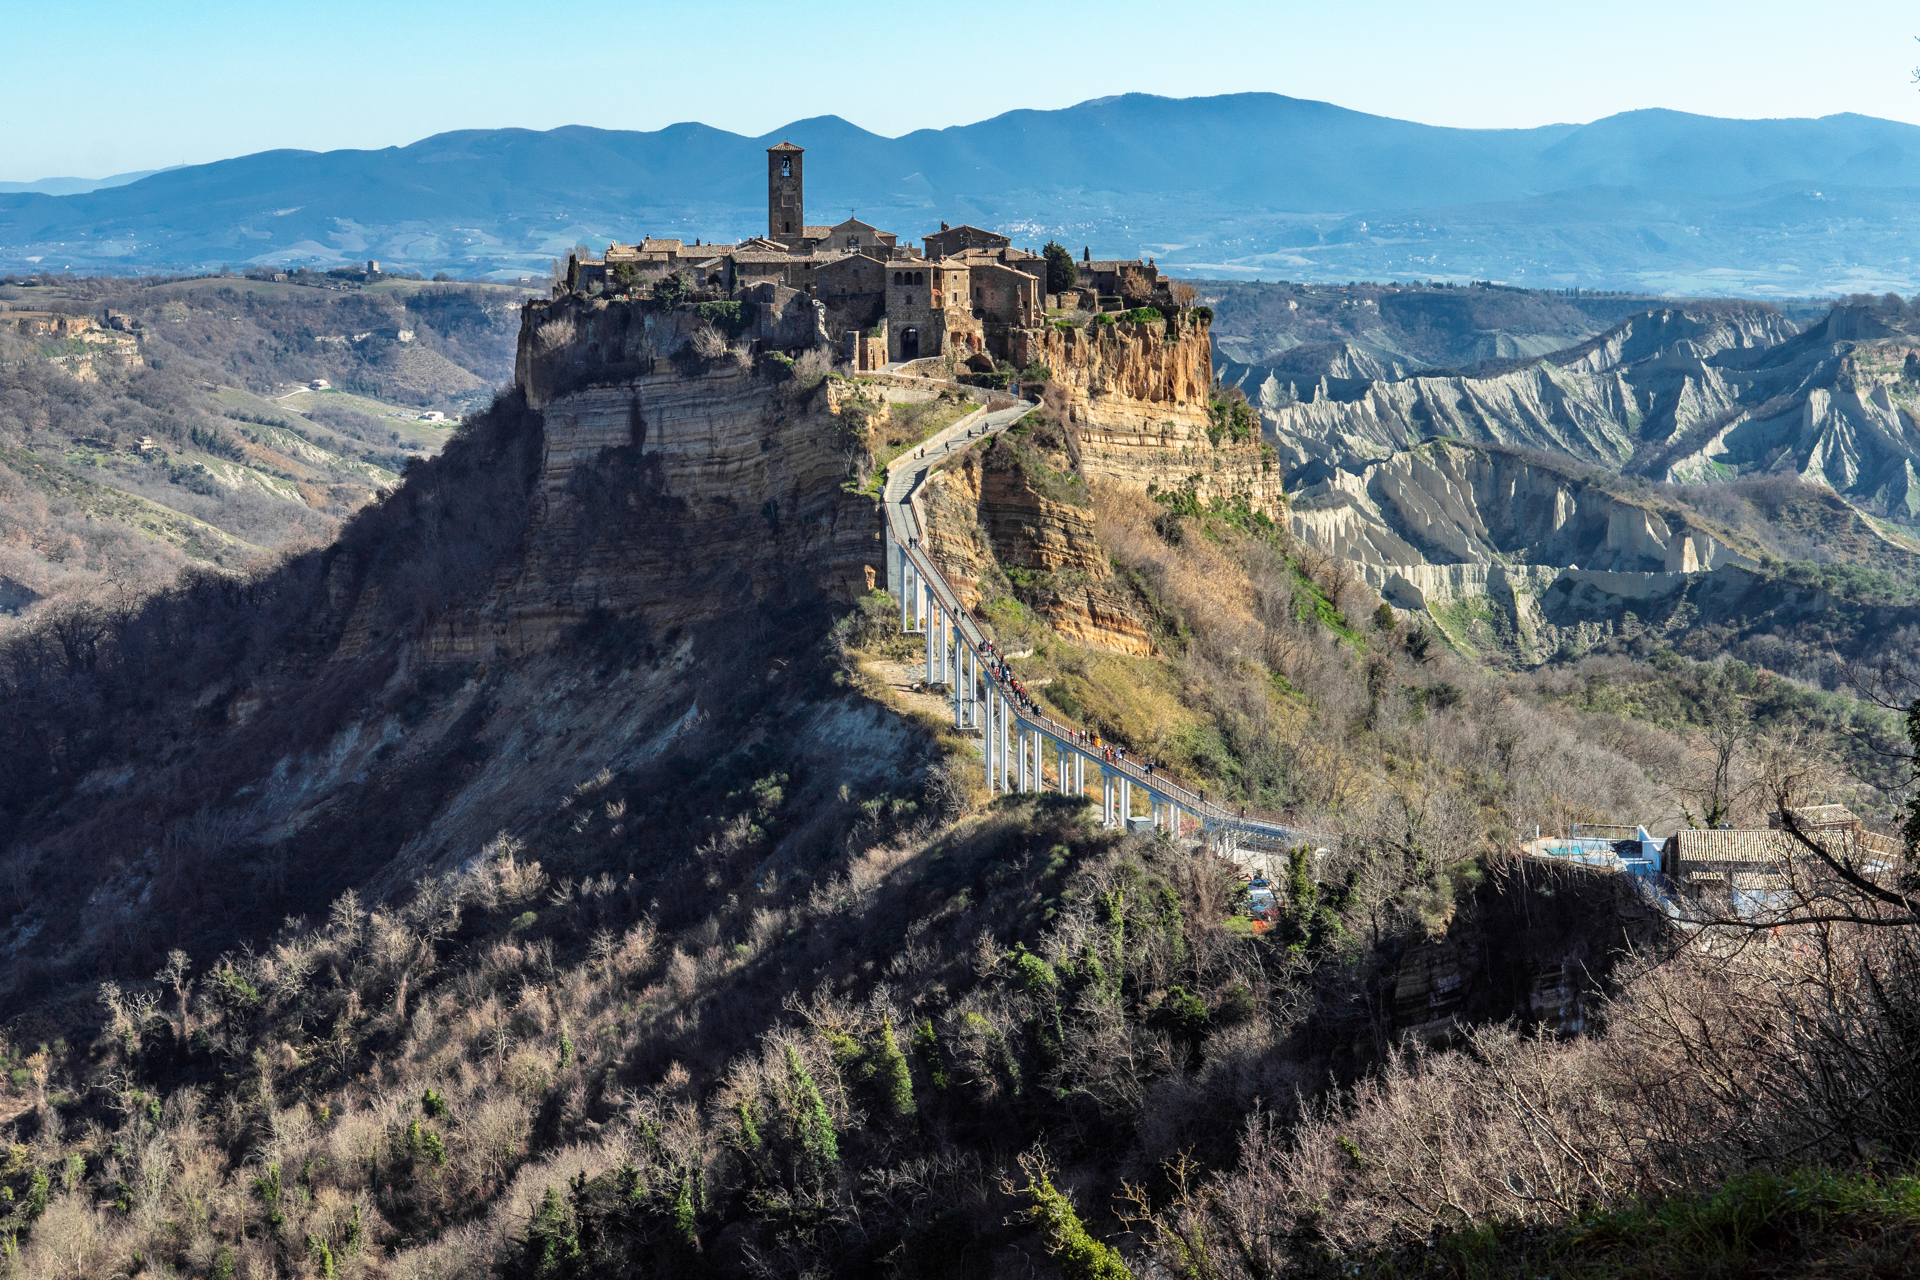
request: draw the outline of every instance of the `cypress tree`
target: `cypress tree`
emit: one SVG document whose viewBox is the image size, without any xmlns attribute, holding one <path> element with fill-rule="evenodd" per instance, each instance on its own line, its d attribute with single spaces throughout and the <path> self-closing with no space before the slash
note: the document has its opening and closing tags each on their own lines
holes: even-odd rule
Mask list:
<svg viewBox="0 0 1920 1280">
<path fill-rule="evenodd" d="M 838 1162 L 837 1138 L 831 1116 L 815 1083 L 793 1047 L 789 1045 L 784 1050 L 788 1074 L 789 1098 L 795 1132 L 802 1153 L 805 1170 L 815 1178 L 824 1180 Z"/>
<path fill-rule="evenodd" d="M 874 1053 L 876 1083 L 889 1113 L 897 1118 L 913 1114 L 915 1107 L 911 1074 L 905 1057 L 896 1043 L 890 1018 L 884 1018 Z"/>
<path fill-rule="evenodd" d="M 929 1082 L 934 1089 L 944 1090 L 949 1087 L 950 1079 L 931 1018 L 922 1021 L 916 1026 L 913 1037 L 914 1052 L 921 1058 Z"/>
<path fill-rule="evenodd" d="M 1079 1218 L 1070 1200 L 1053 1186 L 1049 1178 L 1042 1176 L 1024 1189 L 1034 1202 L 1029 1210 L 1029 1218 L 1041 1232 L 1049 1250 L 1058 1263 L 1064 1280 L 1132 1280 L 1132 1275 L 1115 1249 L 1093 1238 Z"/>
</svg>

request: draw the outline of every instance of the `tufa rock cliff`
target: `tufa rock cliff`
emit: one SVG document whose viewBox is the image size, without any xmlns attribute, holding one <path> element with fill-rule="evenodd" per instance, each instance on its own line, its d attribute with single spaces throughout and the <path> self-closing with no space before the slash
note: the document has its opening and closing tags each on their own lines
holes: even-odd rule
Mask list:
<svg viewBox="0 0 1920 1280">
<path fill-rule="evenodd" d="M 1257 510 L 1276 514 L 1283 502 L 1283 484 L 1272 453 L 1253 430 L 1237 441 L 1218 427 L 1211 412 L 1212 359 L 1207 312 L 1188 310 L 1164 320 L 1019 331 L 1015 336 L 1015 364 L 1044 363 L 1054 386 L 1064 391 L 1064 419 L 1076 452 L 1076 468 L 1087 480 L 1106 479 L 1144 489 L 1178 489 L 1191 483 L 1201 499 L 1243 497 Z"/>
<path fill-rule="evenodd" d="M 929 522 L 925 545 L 967 609 L 979 611 L 992 594 L 1011 593 L 1036 610 L 1060 634 L 1074 642 L 1142 656 L 1153 650 L 1146 624 L 1117 584 L 1107 553 L 1097 539 L 1084 481 L 1050 465 L 1032 437 L 1046 438 L 1046 428 L 1021 428 L 970 452 L 932 477 L 924 500 Z M 1068 464 L 1062 449 L 1053 459 L 1063 468 Z"/>
<path fill-rule="evenodd" d="M 825 687 L 816 651 L 837 607 L 865 588 L 864 564 L 881 564 L 872 500 L 842 491 L 850 466 L 843 425 L 783 359 L 695 341 L 715 323 L 694 309 L 626 318 L 655 345 L 653 358 L 608 360 L 612 307 L 584 319 L 564 305 L 531 309 L 522 358 L 527 385 L 467 422 L 440 456 L 410 465 L 403 486 L 360 512 L 332 545 L 298 555 L 254 581 L 200 579 L 149 602 L 77 658 L 40 632 L 17 639 L 0 771 L 0 827 L 14 906 L 0 925 L 0 998 L 60 990 L 113 953 L 145 956 L 158 921 L 212 953 L 287 916 L 316 911 L 351 886 L 374 894 L 471 858 L 497 832 L 535 829 L 584 781 L 605 770 L 630 778 L 631 829 L 699 830 L 747 769 L 790 773 L 789 795 L 905 778 L 926 765 L 914 729 Z M 629 868 L 643 881 L 654 872 L 637 853 Z"/>
</svg>

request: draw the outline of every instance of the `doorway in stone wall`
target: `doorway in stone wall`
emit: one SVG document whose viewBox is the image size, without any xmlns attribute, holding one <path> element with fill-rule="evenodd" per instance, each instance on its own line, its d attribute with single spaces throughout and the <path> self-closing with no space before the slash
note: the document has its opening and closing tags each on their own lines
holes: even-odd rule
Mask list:
<svg viewBox="0 0 1920 1280">
<path fill-rule="evenodd" d="M 900 342 L 901 360 L 907 361 L 919 358 L 920 354 L 920 336 L 916 328 L 909 327 L 902 330 Z"/>
</svg>

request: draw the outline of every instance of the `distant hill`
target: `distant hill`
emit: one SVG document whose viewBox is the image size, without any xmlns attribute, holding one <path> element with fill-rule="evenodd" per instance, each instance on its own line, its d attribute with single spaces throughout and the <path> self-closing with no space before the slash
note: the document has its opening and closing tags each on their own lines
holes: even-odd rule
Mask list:
<svg viewBox="0 0 1920 1280">
<path fill-rule="evenodd" d="M 163 170 L 138 170 L 97 179 L 70 177 L 56 177 L 40 179 L 32 182 L 0 182 L 0 193 L 36 193 L 56 196 L 80 194 L 131 183 Z"/>
<path fill-rule="evenodd" d="M 1176 100 L 1132 93 L 1054 111 L 1015 111 L 975 124 L 884 139 L 833 116 L 798 121 L 755 139 L 689 123 L 647 133 L 587 128 L 464 130 L 378 151 L 274 151 L 158 173 L 128 184 L 74 195 L 0 194 L 0 267 L 52 269 L 376 259 L 422 268 L 514 274 L 539 271 L 576 241 L 648 234 L 731 238 L 759 230 L 761 151 L 784 138 L 810 149 L 809 218 L 833 221 L 847 208 L 916 239 L 942 220 L 1000 227 L 1025 242 L 1055 238 L 1105 254 L 1141 252 L 1191 274 L 1316 278 L 1491 278 L 1533 284 L 1789 296 L 1920 287 L 1910 231 L 1920 214 L 1920 127 L 1855 115 L 1793 120 L 1728 120 L 1654 109 L 1517 131 L 1438 128 L 1265 93 Z"/>
</svg>

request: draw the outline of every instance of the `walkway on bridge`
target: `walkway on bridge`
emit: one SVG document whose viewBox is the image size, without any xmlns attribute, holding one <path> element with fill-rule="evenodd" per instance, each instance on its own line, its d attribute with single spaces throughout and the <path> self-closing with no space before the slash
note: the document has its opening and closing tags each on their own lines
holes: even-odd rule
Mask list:
<svg viewBox="0 0 1920 1280">
<path fill-rule="evenodd" d="M 1099 778 L 1102 822 L 1113 827 L 1135 820 L 1135 791 L 1144 793 L 1145 821 L 1176 834 L 1196 829 L 1213 837 L 1216 847 L 1244 861 L 1261 861 L 1296 845 L 1338 843 L 1338 835 L 1302 829 L 1267 815 L 1253 815 L 1210 801 L 1173 779 L 1129 761 L 1107 759 L 1086 730 L 1054 720 L 1009 687 L 1010 672 L 922 547 L 921 491 L 932 470 L 975 444 L 1014 425 L 1033 408 L 1029 403 L 998 396 L 893 462 L 883 491 L 888 537 L 888 586 L 901 602 L 902 630 L 926 636 L 926 683 L 949 687 L 955 727 L 982 732 L 986 783 L 993 794 L 1048 790 L 1044 758 L 1051 747 L 1055 787 L 1064 794 L 1085 795 L 1089 762 Z"/>
</svg>

